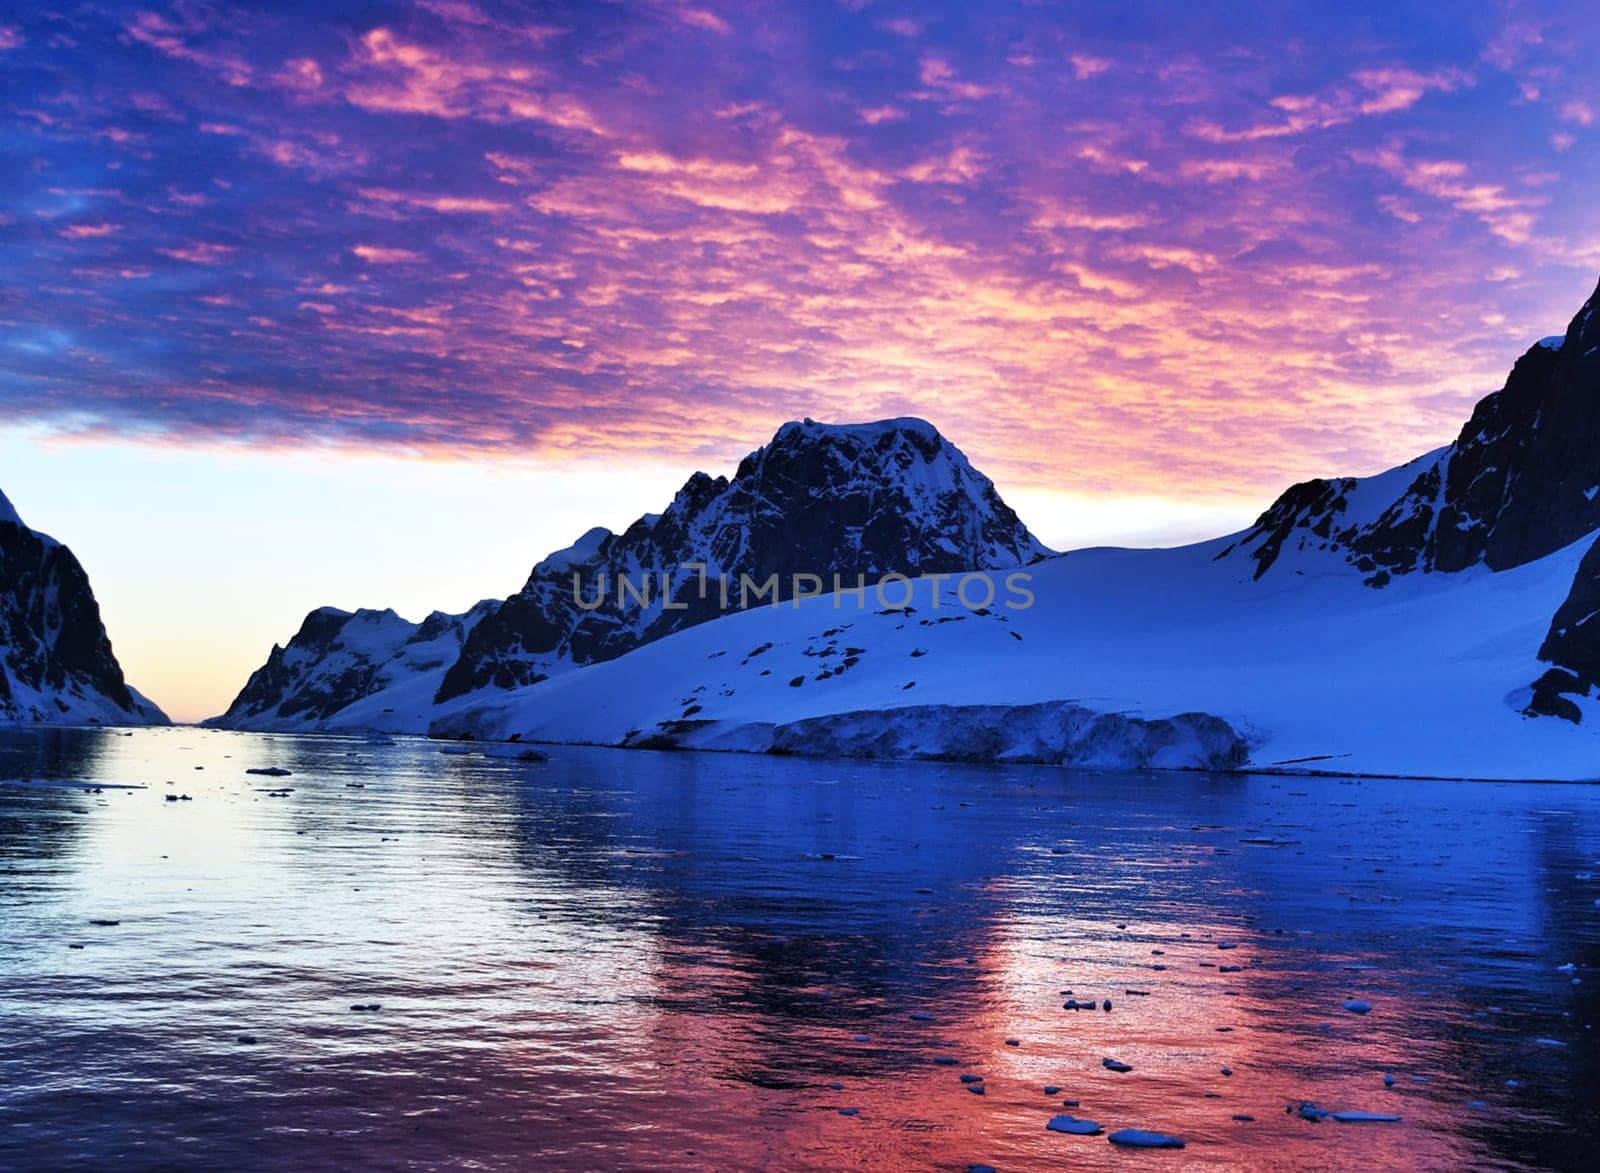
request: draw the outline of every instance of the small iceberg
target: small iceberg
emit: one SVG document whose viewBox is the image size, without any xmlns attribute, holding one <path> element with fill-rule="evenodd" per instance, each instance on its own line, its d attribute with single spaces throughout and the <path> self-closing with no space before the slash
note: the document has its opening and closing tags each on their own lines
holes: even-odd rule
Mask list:
<svg viewBox="0 0 1600 1173">
<path fill-rule="evenodd" d="M 1110 1143 L 1127 1147 L 1144 1148 L 1179 1149 L 1185 1148 L 1185 1142 L 1180 1138 L 1157 1132 L 1131 1128 L 1119 1130 L 1108 1137 Z"/>
<path fill-rule="evenodd" d="M 1075 1135 L 1099 1135 L 1103 1130 L 1101 1125 L 1091 1120 L 1077 1118 L 1068 1113 L 1051 1118 L 1045 1127 L 1049 1130 L 1060 1133 Z"/>
</svg>

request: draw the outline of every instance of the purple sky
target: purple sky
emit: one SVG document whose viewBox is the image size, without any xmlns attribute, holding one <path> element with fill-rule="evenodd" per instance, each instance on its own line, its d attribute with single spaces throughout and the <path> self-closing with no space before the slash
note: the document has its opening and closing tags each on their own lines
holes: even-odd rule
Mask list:
<svg viewBox="0 0 1600 1173">
<path fill-rule="evenodd" d="M 1599 271 L 1599 27 L 1588 4 L 1272 6 L 815 3 L 512 4 L 427 0 L 413 5 L 71 4 L 2 18 L 0 72 L 6 107 L 0 215 L 0 385 L 9 417 L 73 433 L 162 442 L 421 449 L 435 455 L 653 457 L 720 469 L 791 417 L 927 416 L 1005 482 L 1087 493 L 1272 492 L 1305 474 L 1373 470 L 1443 441 L 1530 341 L 1563 328 Z"/>
</svg>

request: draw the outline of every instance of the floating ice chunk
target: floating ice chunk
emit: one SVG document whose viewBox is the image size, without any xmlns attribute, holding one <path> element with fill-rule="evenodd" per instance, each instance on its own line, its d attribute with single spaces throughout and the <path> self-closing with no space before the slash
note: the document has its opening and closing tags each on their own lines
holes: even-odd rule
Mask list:
<svg viewBox="0 0 1600 1173">
<path fill-rule="evenodd" d="M 1102 1126 L 1095 1121 L 1074 1117 L 1068 1113 L 1051 1118 L 1045 1126 L 1048 1130 L 1071 1135 L 1098 1135 L 1103 1131 Z"/>
<path fill-rule="evenodd" d="M 1108 1139 L 1110 1143 L 1129 1147 L 1174 1149 L 1185 1148 L 1185 1143 L 1182 1139 L 1162 1133 L 1130 1128 L 1111 1133 Z"/>
</svg>

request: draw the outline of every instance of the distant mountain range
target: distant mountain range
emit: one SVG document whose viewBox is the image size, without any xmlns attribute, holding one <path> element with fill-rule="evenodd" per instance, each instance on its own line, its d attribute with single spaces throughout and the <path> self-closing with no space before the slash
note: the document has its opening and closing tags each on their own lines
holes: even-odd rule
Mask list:
<svg viewBox="0 0 1600 1173">
<path fill-rule="evenodd" d="M 644 516 L 619 535 L 599 528 L 539 562 L 516 595 L 412 623 L 388 611 L 319 609 L 254 673 L 216 726 L 245 729 L 425 732 L 448 737 L 1121 766 L 1239 767 L 1504 777 L 1600 776 L 1600 442 L 1600 289 L 1559 336 L 1536 343 L 1516 362 L 1503 389 L 1481 400 L 1453 443 L 1379 476 L 1307 481 L 1289 488 L 1245 532 L 1176 550 L 1048 552 L 959 450 L 921 419 L 848 425 L 790 422 L 727 478 L 695 473 L 662 513 Z M 63 547 L 26 529 L 8 508 L 0 523 L 7 661 L 0 715 L 12 720 L 161 720 L 161 714 L 123 683 L 81 569 Z M 1028 602 L 964 599 L 965 572 L 1027 582 Z M 889 574 L 917 579 L 894 604 L 848 587 Z"/>
<path fill-rule="evenodd" d="M 105 633 L 97 603 L 84 570 L 67 546 L 26 526 L 7 498 L 0 494 L 0 724 L 167 724 L 167 718 L 155 705 L 128 686 Z"/>
<path fill-rule="evenodd" d="M 1600 774 L 1592 697 L 1600 672 L 1600 483 L 1600 323 L 1591 297 L 1562 336 L 1537 343 L 1516 363 L 1503 389 L 1483 399 L 1452 444 L 1378 477 L 1307 481 L 1290 488 L 1244 533 L 1173 551 L 1094 550 L 1052 557 L 956 449 L 919 419 L 856 425 L 787 424 L 729 480 L 695 474 L 668 508 L 617 535 L 598 529 L 538 564 L 517 595 L 413 626 L 389 613 L 319 611 L 258 671 L 218 724 L 240 728 L 425 730 L 443 736 L 884 756 L 1228 768 L 1235 766 L 1516 777 Z M 657 580 L 691 562 L 716 575 L 922 573 L 909 609 L 855 605 L 845 596 L 725 609 L 681 576 L 647 607 L 592 604 L 602 582 Z M 964 607 L 936 573 L 1018 570 L 1031 576 L 1032 607 Z"/>
<path fill-rule="evenodd" d="M 581 666 L 611 660 L 645 644 L 737 609 L 742 577 L 759 587 L 777 577 L 762 603 L 793 597 L 795 575 L 810 574 L 830 589 L 837 574 L 847 584 L 893 572 L 909 575 L 1025 566 L 1049 554 L 962 453 L 923 420 L 899 419 L 850 427 L 806 422 L 784 424 L 768 445 L 744 458 L 731 480 L 696 472 L 662 513 L 643 516 L 620 535 L 596 528 L 536 565 L 523 589 L 506 599 L 481 602 L 464 616 L 435 614 L 414 625 L 387 611 L 314 611 L 286 647 L 276 647 L 214 726 L 250 729 L 369 729 L 421 732 L 450 705 L 531 685 Z M 732 596 L 724 607 L 722 582 Z"/>
</svg>

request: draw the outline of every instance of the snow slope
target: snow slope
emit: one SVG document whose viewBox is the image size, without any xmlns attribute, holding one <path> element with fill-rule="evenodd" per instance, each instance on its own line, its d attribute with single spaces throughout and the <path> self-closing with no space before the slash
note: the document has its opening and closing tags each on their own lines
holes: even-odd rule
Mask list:
<svg viewBox="0 0 1600 1173">
<path fill-rule="evenodd" d="M 1600 775 L 1600 716 L 1578 724 L 1521 716 L 1549 618 L 1565 596 L 1589 539 L 1512 570 L 1398 576 L 1380 591 L 1363 584 L 1361 572 L 1334 558 L 1254 579 L 1250 563 L 1218 556 L 1238 539 L 1226 538 L 1171 550 L 1093 549 L 1065 555 L 1029 567 L 1036 603 L 1029 609 L 971 613 L 956 603 L 954 582 L 943 582 L 935 609 L 933 583 L 921 580 L 909 615 L 828 597 L 738 614 L 667 637 L 614 661 L 589 666 L 517 691 L 499 703 L 460 706 L 435 723 L 439 734 L 635 745 L 660 734 L 686 747 L 765 750 L 793 723 L 828 715 L 897 708 L 900 731 L 918 720 L 905 705 L 1003 706 L 1063 700 L 1090 710 L 1156 719 L 1197 712 L 1218 716 L 1250 739 L 1251 766 L 1448 777 L 1588 778 Z M 948 715 L 929 710 L 928 746 L 949 744 Z M 898 756 L 917 756 L 914 736 Z"/>
</svg>

